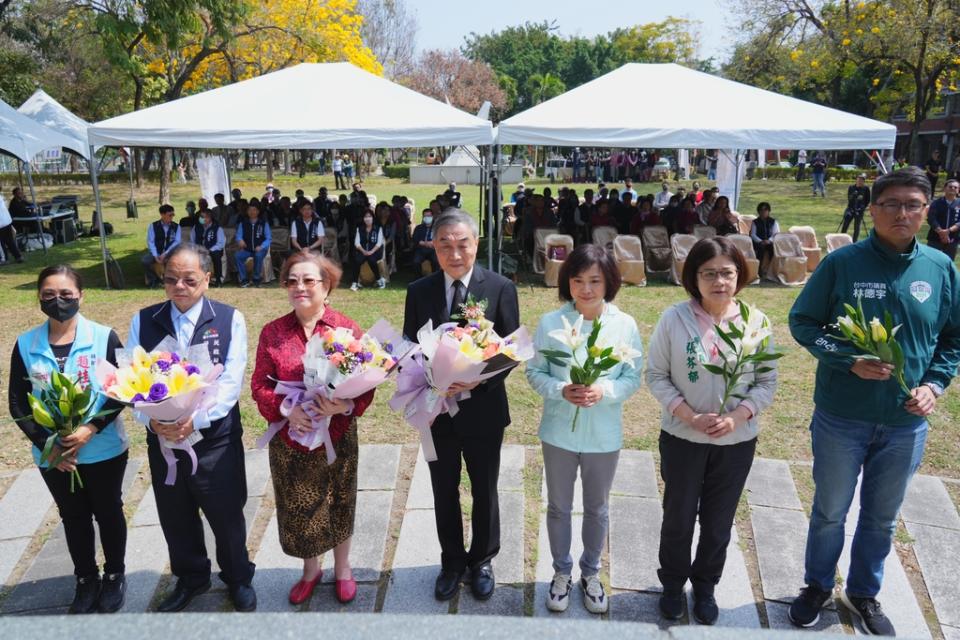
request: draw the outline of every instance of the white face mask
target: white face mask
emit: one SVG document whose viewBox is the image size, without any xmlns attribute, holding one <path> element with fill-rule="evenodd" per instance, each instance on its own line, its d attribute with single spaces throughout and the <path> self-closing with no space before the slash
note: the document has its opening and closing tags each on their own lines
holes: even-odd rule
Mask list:
<svg viewBox="0 0 960 640">
<path fill-rule="evenodd" d="M 431 225 L 433 221 L 433 220 L 432 216 L 425 216 L 423 219 L 423 223 L 427 225 Z"/>
</svg>

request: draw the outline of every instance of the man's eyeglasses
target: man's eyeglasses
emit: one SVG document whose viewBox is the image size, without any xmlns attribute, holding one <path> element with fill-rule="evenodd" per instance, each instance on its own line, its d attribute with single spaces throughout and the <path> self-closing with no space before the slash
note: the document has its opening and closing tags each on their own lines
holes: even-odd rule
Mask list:
<svg viewBox="0 0 960 640">
<path fill-rule="evenodd" d="M 897 200 L 887 200 L 876 204 L 885 214 L 894 215 L 903 210 L 910 214 L 920 213 L 929 203 L 917 200 L 913 200 L 906 202 L 901 202 Z"/>
<path fill-rule="evenodd" d="M 294 289 L 302 285 L 306 289 L 312 289 L 324 281 L 321 279 L 310 277 L 299 278 L 293 277 L 288 277 L 284 283 L 284 287 L 288 289 Z"/>
<path fill-rule="evenodd" d="M 738 270 L 734 269 L 715 270 L 709 269 L 698 271 L 698 275 L 707 282 L 713 282 L 719 279 L 722 279 L 728 281 L 736 280 L 738 275 Z"/>
<path fill-rule="evenodd" d="M 179 278 L 171 276 L 164 276 L 163 280 L 164 286 L 176 286 L 180 281 L 187 287 L 192 289 L 198 286 L 201 282 L 201 280 L 193 277 Z"/>
</svg>

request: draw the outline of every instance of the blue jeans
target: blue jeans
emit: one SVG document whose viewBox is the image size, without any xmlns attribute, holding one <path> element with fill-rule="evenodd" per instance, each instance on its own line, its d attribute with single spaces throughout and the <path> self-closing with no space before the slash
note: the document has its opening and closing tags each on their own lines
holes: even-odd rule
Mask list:
<svg viewBox="0 0 960 640">
<path fill-rule="evenodd" d="M 837 564 L 844 544 L 844 524 L 862 468 L 859 518 L 851 549 L 851 562 L 845 587 L 850 596 L 875 597 L 879 592 L 883 576 L 884 561 L 890 551 L 898 513 L 910 479 L 921 463 L 927 434 L 927 422 L 920 418 L 914 425 L 885 425 L 845 419 L 816 408 L 810 424 L 814 460 L 813 475 L 816 487 L 806 547 L 805 583 L 829 591 L 834 587 Z"/>
<path fill-rule="evenodd" d="M 245 282 L 247 278 L 245 263 L 248 258 L 253 257 L 254 261 L 252 276 L 253 282 L 257 283 L 261 282 L 263 264 L 267 251 L 266 249 L 262 249 L 252 252 L 245 249 L 243 250 L 238 250 L 235 255 L 235 261 L 239 279 L 241 283 Z"/>
<path fill-rule="evenodd" d="M 825 194 L 825 173 L 819 173 L 815 172 L 812 174 L 813 178 L 813 190 L 814 196 L 818 191 L 822 194 Z"/>
</svg>

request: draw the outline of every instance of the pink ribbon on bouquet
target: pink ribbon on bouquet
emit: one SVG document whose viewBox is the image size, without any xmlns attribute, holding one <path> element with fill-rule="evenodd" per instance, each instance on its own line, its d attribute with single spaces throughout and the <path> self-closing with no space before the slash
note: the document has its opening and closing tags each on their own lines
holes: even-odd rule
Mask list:
<svg viewBox="0 0 960 640">
<path fill-rule="evenodd" d="M 320 435 L 320 443 L 324 446 L 328 465 L 332 464 L 337 459 L 329 429 L 330 417 L 317 414 L 313 408 L 311 400 L 324 392 L 322 388 L 307 390 L 303 382 L 287 381 L 277 381 L 274 393 L 285 396 L 280 408 L 281 414 L 285 416 L 282 420 L 270 423 L 267 430 L 256 442 L 257 448 L 264 448 L 274 436 L 282 430 L 289 422 L 287 417 L 296 406 L 300 405 L 311 419 L 313 434 L 305 436 L 290 431 L 291 440 L 303 445 L 312 450 L 319 446 L 316 441 L 316 434 Z"/>
<path fill-rule="evenodd" d="M 392 410 L 403 410 L 405 420 L 419 432 L 425 460 L 429 462 L 438 460 L 432 436 L 431 425 L 439 415 L 446 413 L 454 417 L 460 409 L 455 397 L 442 395 L 433 388 L 429 381 L 427 371 L 423 365 L 422 354 L 418 354 L 403 365 L 398 375 L 396 392 L 388 404 Z"/>
<path fill-rule="evenodd" d="M 169 443 L 166 438 L 158 437 L 161 453 L 167 465 L 167 471 L 164 484 L 170 486 L 175 484 L 177 473 L 177 460 L 173 450 L 176 449 L 184 451 L 188 454 L 192 465 L 191 475 L 195 475 L 198 468 L 198 460 L 192 445 L 190 442 L 185 441 L 178 443 Z"/>
</svg>

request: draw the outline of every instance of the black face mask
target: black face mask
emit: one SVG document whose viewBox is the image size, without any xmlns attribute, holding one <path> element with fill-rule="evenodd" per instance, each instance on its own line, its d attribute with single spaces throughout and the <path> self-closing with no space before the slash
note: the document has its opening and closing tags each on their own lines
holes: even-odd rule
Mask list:
<svg viewBox="0 0 960 640">
<path fill-rule="evenodd" d="M 59 322 L 65 322 L 71 319 L 79 312 L 80 304 L 79 298 L 64 299 L 58 296 L 48 300 L 41 300 L 40 305 L 42 311 L 49 317 Z"/>
</svg>

